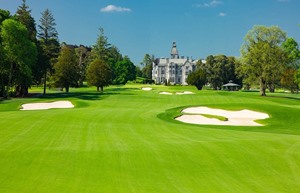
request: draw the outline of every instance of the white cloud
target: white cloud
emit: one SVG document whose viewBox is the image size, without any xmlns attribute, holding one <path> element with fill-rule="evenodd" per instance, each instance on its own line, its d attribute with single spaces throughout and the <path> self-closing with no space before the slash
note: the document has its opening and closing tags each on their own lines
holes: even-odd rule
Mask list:
<svg viewBox="0 0 300 193">
<path fill-rule="evenodd" d="M 216 7 L 224 3 L 221 1 L 216 0 L 212 0 L 211 2 L 199 4 L 195 6 L 200 7 L 209 8 L 212 7 Z"/>
<path fill-rule="evenodd" d="M 101 8 L 101 12 L 131 12 L 131 9 L 129 8 L 121 7 L 113 5 L 109 5 L 103 8 Z"/>
<path fill-rule="evenodd" d="M 220 12 L 219 15 L 221 17 L 225 17 L 227 14 L 223 12 Z"/>
</svg>

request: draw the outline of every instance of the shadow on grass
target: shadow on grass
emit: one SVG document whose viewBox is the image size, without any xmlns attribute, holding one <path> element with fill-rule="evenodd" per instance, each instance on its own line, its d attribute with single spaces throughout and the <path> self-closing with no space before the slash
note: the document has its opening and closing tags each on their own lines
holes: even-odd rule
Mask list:
<svg viewBox="0 0 300 193">
<path fill-rule="evenodd" d="M 299 101 L 300 99 L 300 98 L 291 96 L 268 96 L 265 98 L 276 99 L 286 99 L 295 100 Z"/>
<path fill-rule="evenodd" d="M 105 98 L 109 96 L 110 95 L 115 95 L 120 93 L 104 92 L 105 93 L 88 92 L 70 92 L 68 93 L 50 93 L 45 95 L 41 95 L 37 96 L 37 98 L 46 99 L 60 99 L 75 98 L 85 100 L 100 100 Z"/>
</svg>

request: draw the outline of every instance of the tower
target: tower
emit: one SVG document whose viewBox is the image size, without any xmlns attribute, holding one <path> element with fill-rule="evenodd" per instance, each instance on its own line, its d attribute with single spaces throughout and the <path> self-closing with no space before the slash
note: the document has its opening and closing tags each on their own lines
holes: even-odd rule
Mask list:
<svg viewBox="0 0 300 193">
<path fill-rule="evenodd" d="M 171 59 L 179 59 L 179 54 L 177 49 L 176 42 L 173 42 L 172 48 L 171 51 Z"/>
</svg>

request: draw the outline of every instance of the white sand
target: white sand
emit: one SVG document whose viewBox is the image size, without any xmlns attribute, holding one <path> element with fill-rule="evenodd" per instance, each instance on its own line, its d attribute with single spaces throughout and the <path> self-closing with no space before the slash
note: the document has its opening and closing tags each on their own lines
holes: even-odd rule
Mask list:
<svg viewBox="0 0 300 193">
<path fill-rule="evenodd" d="M 153 89 L 149 87 L 145 87 L 143 88 L 142 89 L 142 90 L 147 91 L 151 91 Z"/>
<path fill-rule="evenodd" d="M 264 119 L 269 118 L 269 115 L 264 113 L 248 110 L 234 111 L 230 111 L 218 109 L 213 109 L 206 107 L 193 107 L 185 109 L 181 112 L 185 113 L 194 114 L 192 115 L 183 115 L 175 119 L 182 122 L 195 124 L 216 125 L 220 125 L 241 126 L 262 126 L 262 125 L 255 122 L 254 120 Z M 215 118 L 208 118 L 201 115 L 199 114 L 205 114 L 221 116 L 228 118 L 228 121 L 222 121 Z"/>
<path fill-rule="evenodd" d="M 180 95 L 191 94 L 196 94 L 194 93 L 189 91 L 186 91 L 182 92 L 176 92 L 176 95 Z"/>
<path fill-rule="evenodd" d="M 161 92 L 158 94 L 168 95 L 172 95 L 172 93 L 168 92 Z"/>
<path fill-rule="evenodd" d="M 22 109 L 19 110 L 43 110 L 55 108 L 74 108 L 74 105 L 69 101 L 55 101 L 57 102 L 45 103 L 32 103 L 24 104 L 22 105 Z"/>
</svg>

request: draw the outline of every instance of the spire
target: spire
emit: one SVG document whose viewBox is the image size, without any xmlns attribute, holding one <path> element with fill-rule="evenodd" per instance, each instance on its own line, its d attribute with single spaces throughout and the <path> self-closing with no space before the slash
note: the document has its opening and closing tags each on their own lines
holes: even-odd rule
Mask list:
<svg viewBox="0 0 300 193">
<path fill-rule="evenodd" d="M 178 59 L 179 58 L 179 54 L 177 49 L 176 42 L 173 42 L 173 45 L 171 51 L 171 58 L 174 59 Z"/>
</svg>

